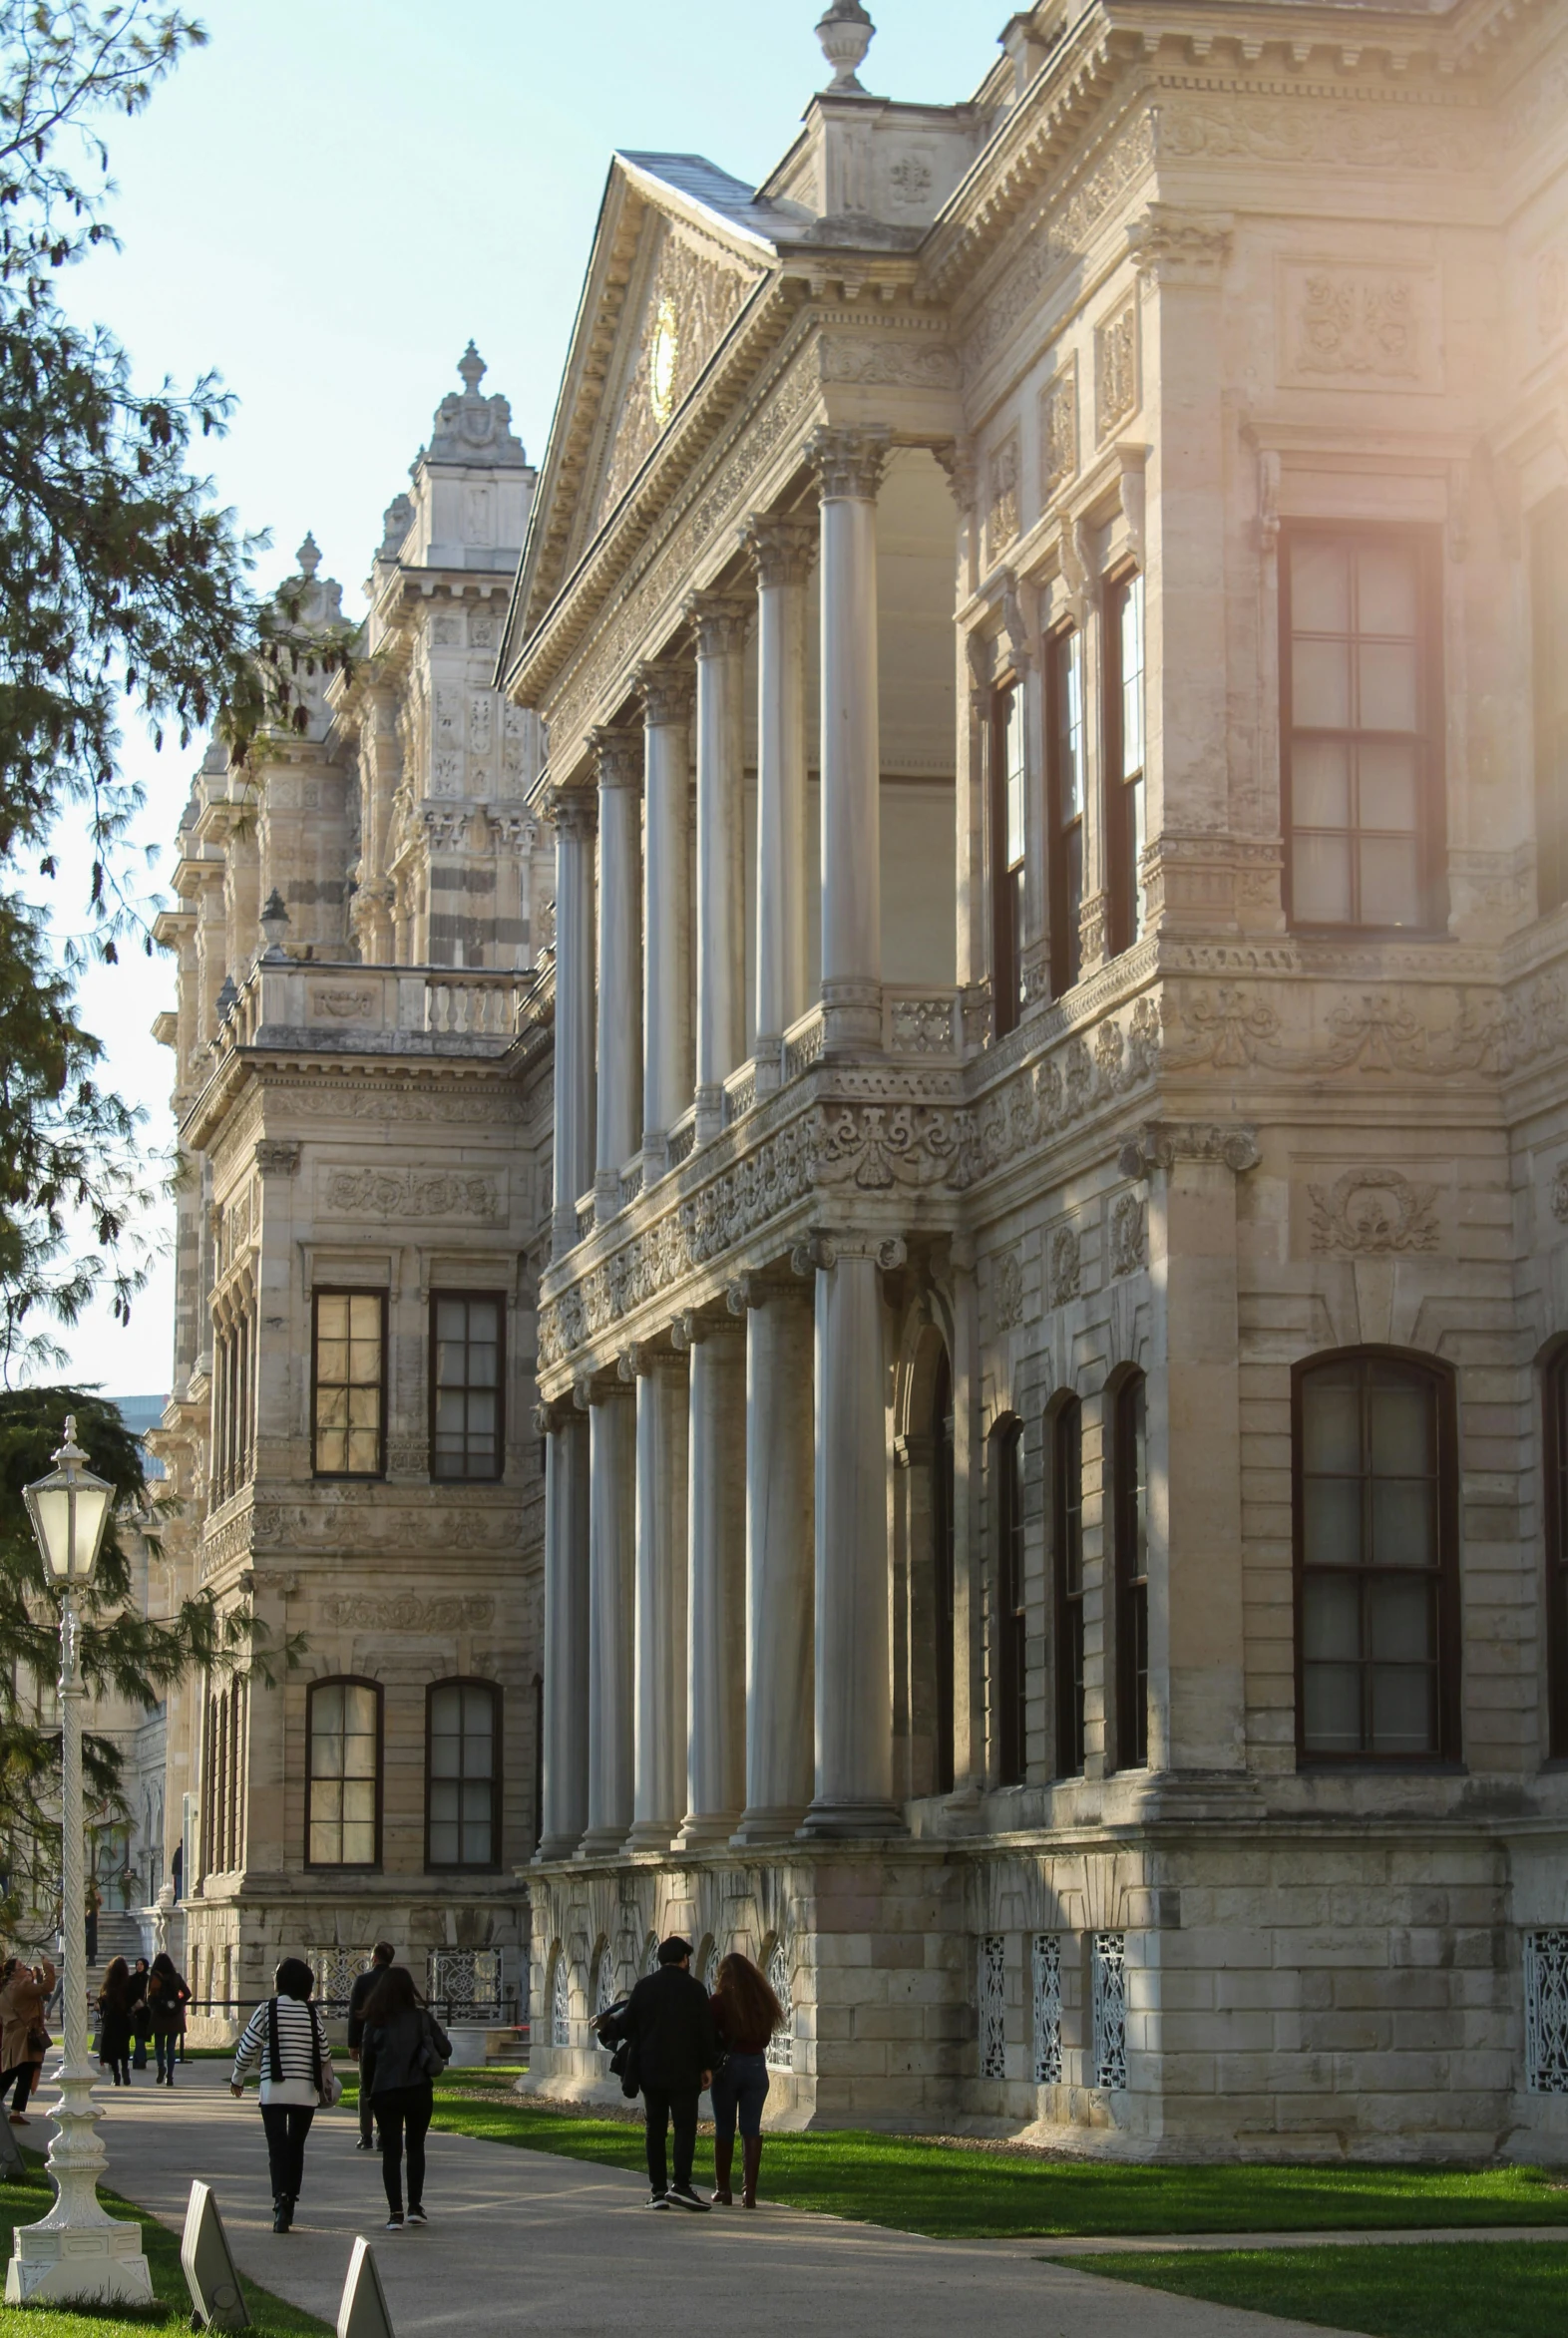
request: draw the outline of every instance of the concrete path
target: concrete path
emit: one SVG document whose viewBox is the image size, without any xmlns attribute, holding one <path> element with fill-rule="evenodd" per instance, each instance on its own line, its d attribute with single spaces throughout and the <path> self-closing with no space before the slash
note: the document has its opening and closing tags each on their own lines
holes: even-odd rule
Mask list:
<svg viewBox="0 0 1568 2338">
<path fill-rule="evenodd" d="M 176 2089 L 101 2090 L 110 2185 L 179 2230 L 193 2176 L 212 2184 L 240 2268 L 272 2291 L 334 2324 L 354 2234 L 372 2239 L 398 2338 L 488 2338 L 489 2333 L 541 2331 L 551 2338 L 624 2338 L 628 2330 L 708 2329 L 730 2338 L 779 2338 L 777 2333 L 942 2338 L 981 2330 L 984 2338 L 1104 2338 L 1108 2326 L 1147 2338 L 1326 2338 L 1323 2330 L 1120 2285 L 1038 2260 L 1051 2241 L 950 2243 L 778 2208 L 650 2215 L 643 2183 L 634 2174 L 463 2137 L 431 2135 L 426 2198 L 431 2225 L 386 2235 L 378 2159 L 355 2152 L 356 2120 L 344 2111 L 317 2114 L 306 2153 L 306 2186 L 293 2234 L 273 2235 L 262 2133 L 253 2094 L 239 2104 L 227 2094 L 220 2064 L 184 2067 Z M 50 2131 L 36 2118 L 25 2140 L 41 2148 Z"/>
</svg>

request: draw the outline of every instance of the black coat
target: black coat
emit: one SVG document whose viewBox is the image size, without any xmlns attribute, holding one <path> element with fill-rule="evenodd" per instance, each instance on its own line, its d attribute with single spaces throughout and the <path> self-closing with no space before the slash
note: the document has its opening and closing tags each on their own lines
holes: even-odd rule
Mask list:
<svg viewBox="0 0 1568 2338">
<path fill-rule="evenodd" d="M 372 2097 L 432 2083 L 433 2073 L 425 2066 L 427 2045 L 444 2066 L 454 2052 L 449 2038 L 426 2008 L 413 2008 L 396 2013 L 386 2022 L 365 2025 L 360 2048 L 360 2087 Z"/>
<path fill-rule="evenodd" d="M 383 1978 L 388 1968 L 384 1965 L 374 1965 L 355 1977 L 349 1996 L 347 2014 L 347 2046 L 352 2052 L 360 2048 L 364 2032 L 364 2010 L 370 1996 Z"/>
<path fill-rule="evenodd" d="M 677 1965 L 667 1965 L 636 1982 L 622 2018 L 623 2030 L 634 2042 L 641 2085 L 663 2093 L 675 2094 L 698 2090 L 703 2072 L 712 2070 L 719 2054 L 707 1991 L 697 1979 Z"/>
</svg>

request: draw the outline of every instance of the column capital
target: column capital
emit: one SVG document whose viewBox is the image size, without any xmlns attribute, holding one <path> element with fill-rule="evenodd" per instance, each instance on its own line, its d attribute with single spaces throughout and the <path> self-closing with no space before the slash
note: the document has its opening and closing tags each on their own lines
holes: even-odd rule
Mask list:
<svg viewBox="0 0 1568 2338">
<path fill-rule="evenodd" d="M 750 596 L 729 592 L 695 592 L 688 595 L 683 604 L 684 613 L 696 632 L 698 659 L 727 655 L 743 650 L 749 625 L 754 613 L 754 604 Z"/>
<path fill-rule="evenodd" d="M 585 788 L 556 788 L 551 791 L 545 807 L 545 816 L 558 834 L 579 841 L 591 839 L 596 829 L 596 799 L 594 793 Z"/>
<path fill-rule="evenodd" d="M 589 742 L 594 754 L 597 784 L 600 789 L 641 788 L 644 769 L 644 748 L 640 731 L 611 729 L 600 725 L 589 732 Z"/>
<path fill-rule="evenodd" d="M 815 473 L 822 499 L 875 501 L 890 448 L 891 432 L 886 425 L 847 427 L 820 425 L 804 451 Z"/>
<path fill-rule="evenodd" d="M 636 668 L 635 681 L 641 699 L 644 722 L 648 727 L 685 724 L 690 721 L 694 694 L 694 674 L 690 660 L 643 662 Z"/>
<path fill-rule="evenodd" d="M 741 541 L 752 563 L 760 588 L 804 584 L 818 551 L 820 532 L 815 516 L 766 514 L 750 517 L 741 532 Z"/>
<path fill-rule="evenodd" d="M 1255 1128 L 1245 1124 L 1160 1122 L 1149 1124 L 1121 1146 L 1117 1159 L 1118 1170 L 1127 1178 L 1147 1178 L 1154 1169 L 1169 1171 L 1181 1160 L 1225 1166 L 1238 1176 L 1258 1166 L 1262 1157 Z"/>
</svg>

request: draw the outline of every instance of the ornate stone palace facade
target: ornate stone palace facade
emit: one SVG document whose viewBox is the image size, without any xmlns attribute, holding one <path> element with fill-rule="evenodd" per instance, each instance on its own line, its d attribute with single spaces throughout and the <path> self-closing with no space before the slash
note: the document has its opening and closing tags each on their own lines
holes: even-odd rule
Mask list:
<svg viewBox="0 0 1568 2338">
<path fill-rule="evenodd" d="M 1433 6 L 1044 0 L 1006 24 L 1000 60 L 967 103 L 888 104 L 860 87 L 866 13 L 837 0 L 820 29 L 838 74 L 760 189 L 688 155 L 614 158 L 497 672 L 508 701 L 546 724 L 549 756 L 528 799 L 556 836 L 554 1206 L 537 1330 L 546 1457 L 544 1841 L 531 1871 L 535 2086 L 586 2089 L 602 2074 L 586 2028 L 669 1923 L 767 1962 L 793 2011 L 774 2108 L 828 2122 L 1028 2124 L 1092 2149 L 1563 2153 L 1568 2134 L 1568 54 L 1556 0 L 1434 0 Z"/>
<path fill-rule="evenodd" d="M 517 1868 L 534 1846 L 542 1484 L 532 1406 L 534 1231 L 548 1205 L 549 1041 L 532 1009 L 550 929 L 549 842 L 528 802 L 538 774 L 538 723 L 493 688 L 498 640 L 536 486 L 503 398 L 480 393 L 483 364 L 471 346 L 374 559 L 353 681 L 314 690 L 305 734 L 277 741 L 255 784 L 213 750 L 200 770 L 179 833 L 178 907 L 159 930 L 179 961 L 179 1005 L 157 1027 L 174 1052 L 181 1151 L 175 1391 L 158 1444 L 187 1507 L 171 1538 L 190 1579 L 250 1608 L 275 1653 L 303 1634 L 304 1659 L 276 1688 L 216 1679 L 170 1716 L 169 1826 L 184 1863 L 184 1955 L 210 2036 L 265 1991 L 278 1953 L 309 1953 L 333 1998 L 384 1933 L 448 2001 L 513 2010 L 523 1985 Z M 301 552 L 305 622 L 328 625 L 341 606 L 309 541 Z"/>
</svg>

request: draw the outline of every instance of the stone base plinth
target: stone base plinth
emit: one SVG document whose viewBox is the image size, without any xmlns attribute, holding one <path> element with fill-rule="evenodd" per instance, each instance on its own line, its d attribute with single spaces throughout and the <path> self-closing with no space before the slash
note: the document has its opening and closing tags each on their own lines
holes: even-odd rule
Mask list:
<svg viewBox="0 0 1568 2338">
<path fill-rule="evenodd" d="M 51 2304 L 151 2303 L 154 2294 L 150 2270 L 144 2255 L 140 2225 L 113 2221 L 80 2229 L 64 2229 L 44 2223 L 16 2229 L 13 2254 L 8 2266 L 4 2300 L 8 2305 Z"/>
</svg>

